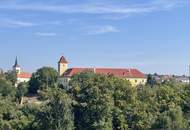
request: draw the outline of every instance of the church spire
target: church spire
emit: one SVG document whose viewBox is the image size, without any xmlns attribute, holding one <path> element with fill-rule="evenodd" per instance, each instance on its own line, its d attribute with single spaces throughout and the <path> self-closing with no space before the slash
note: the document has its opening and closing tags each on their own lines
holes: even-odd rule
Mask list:
<svg viewBox="0 0 190 130">
<path fill-rule="evenodd" d="M 18 61 L 16 56 L 14 67 L 13 65 L 13 71 L 14 71 L 18 74 L 22 73 L 21 72 L 21 68 L 18 64 Z"/>
<path fill-rule="evenodd" d="M 18 64 L 18 62 L 17 57 L 16 57 L 14 66 L 12 67 L 20 67 Z"/>
</svg>

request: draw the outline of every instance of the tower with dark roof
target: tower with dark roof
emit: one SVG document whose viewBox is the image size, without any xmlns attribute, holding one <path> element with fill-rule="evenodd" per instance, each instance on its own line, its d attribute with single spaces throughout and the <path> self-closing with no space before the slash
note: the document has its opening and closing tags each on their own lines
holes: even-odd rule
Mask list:
<svg viewBox="0 0 190 130">
<path fill-rule="evenodd" d="M 15 63 L 13 66 L 13 71 L 14 71 L 18 74 L 22 73 L 21 72 L 21 67 L 18 65 L 18 61 L 16 56 Z"/>
<path fill-rule="evenodd" d="M 59 61 L 58 64 L 58 70 L 59 76 L 62 76 L 64 73 L 68 68 L 68 61 L 64 58 L 66 57 L 62 56 Z"/>
</svg>

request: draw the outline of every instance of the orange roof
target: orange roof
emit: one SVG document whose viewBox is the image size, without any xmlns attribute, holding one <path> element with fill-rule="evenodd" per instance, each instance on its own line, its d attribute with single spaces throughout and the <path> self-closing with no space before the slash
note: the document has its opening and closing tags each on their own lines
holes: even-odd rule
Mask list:
<svg viewBox="0 0 190 130">
<path fill-rule="evenodd" d="M 17 74 L 17 78 L 31 78 L 32 76 L 32 74 L 30 73 L 22 72 L 19 74 Z"/>
<path fill-rule="evenodd" d="M 59 63 L 68 63 L 64 56 L 62 56 L 59 61 Z"/>
<path fill-rule="evenodd" d="M 112 68 L 73 68 L 69 69 L 65 72 L 63 76 L 66 77 L 70 77 L 74 75 L 75 74 L 86 71 L 90 71 L 98 74 L 105 74 L 107 75 L 112 74 L 117 77 L 124 78 L 144 78 L 146 77 L 145 74 L 144 74 L 138 70 L 136 69 L 128 69 Z"/>
</svg>

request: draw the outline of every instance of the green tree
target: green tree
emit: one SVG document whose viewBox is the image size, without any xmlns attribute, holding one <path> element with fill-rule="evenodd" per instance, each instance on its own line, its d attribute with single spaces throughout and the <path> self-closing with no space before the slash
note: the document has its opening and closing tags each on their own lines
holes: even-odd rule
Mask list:
<svg viewBox="0 0 190 130">
<path fill-rule="evenodd" d="M 170 86 L 166 85 L 162 85 L 157 88 L 156 89 L 156 101 L 159 105 L 160 110 L 158 111 L 163 112 L 169 110 L 169 106 L 176 106 L 180 105 L 181 99 L 181 98 L 178 92 L 176 92 L 174 88 Z"/>
<path fill-rule="evenodd" d="M 37 112 L 39 111 L 38 107 L 37 107 L 34 105 L 28 106 L 30 105 L 20 107 L 20 106 L 17 105 L 15 101 L 14 103 L 13 100 L 9 97 L 0 97 L 0 129 L 5 130 L 28 130 L 28 129 L 32 130 L 33 127 L 32 126 L 33 123 Z"/>
<path fill-rule="evenodd" d="M 147 83 L 146 84 L 151 86 L 152 87 L 157 84 L 156 81 L 156 79 L 150 74 L 148 74 L 147 79 Z"/>
<path fill-rule="evenodd" d="M 154 100 L 158 105 L 157 104 L 158 111 L 153 115 L 157 115 L 157 118 L 155 122 L 152 126 L 154 128 L 160 128 L 171 129 L 187 128 L 187 120 L 185 120 L 183 110 L 182 112 L 182 107 L 180 106 L 182 102 L 183 101 L 181 97 L 183 94 L 183 86 L 181 86 L 176 83 L 170 83 L 172 82 L 165 84 L 165 83 L 155 88 L 156 96 L 155 100 Z"/>
<path fill-rule="evenodd" d="M 9 128 L 9 129 L 13 129 L 11 124 L 14 119 L 15 119 L 17 114 L 15 108 L 16 108 L 16 104 L 12 101 L 13 100 L 9 98 L 11 97 L 1 97 L 0 95 L 0 129 Z"/>
<path fill-rule="evenodd" d="M 190 85 L 184 85 L 182 89 L 181 87 L 181 94 L 182 102 L 181 103 L 182 109 L 185 113 L 189 113 L 190 115 Z"/>
<path fill-rule="evenodd" d="M 17 80 L 17 76 L 16 72 L 12 71 L 9 71 L 5 73 L 5 79 L 11 82 L 13 86 L 15 85 Z"/>
<path fill-rule="evenodd" d="M 108 76 L 95 74 L 90 72 L 86 72 L 84 73 L 76 74 L 76 75 L 72 77 L 72 79 L 70 83 L 70 86 L 72 86 L 71 93 L 73 96 L 75 101 L 74 105 L 75 121 L 75 126 L 77 130 L 108 130 L 112 129 L 112 114 L 114 102 L 113 99 L 113 85 Z"/>
<path fill-rule="evenodd" d="M 148 86 L 143 86 L 143 88 L 139 90 L 138 88 L 137 93 L 137 97 L 128 112 L 130 115 L 130 120 L 128 121 L 129 125 L 132 129 L 138 130 L 145 129 L 150 129 L 154 123 L 157 117 L 157 113 L 159 110 L 157 102 L 155 102 L 156 100 L 156 95 L 155 88 L 158 86 L 152 87 Z"/>
<path fill-rule="evenodd" d="M 184 114 L 184 121 L 185 121 L 188 128 L 190 128 L 190 85 L 180 85 L 182 86 L 178 88 L 181 90 L 177 92 L 180 94 L 182 100 L 181 101 L 181 107 Z"/>
<path fill-rule="evenodd" d="M 33 74 L 30 81 L 29 82 L 29 92 L 32 93 L 37 93 L 38 90 L 43 90 L 49 87 L 53 87 L 56 86 L 58 77 L 58 73 L 57 72 L 54 68 L 48 67 L 45 67 L 38 69 L 36 73 L 33 73 Z"/>
<path fill-rule="evenodd" d="M 18 103 L 22 105 L 23 101 L 23 96 L 26 96 L 28 93 L 28 83 L 20 83 L 20 85 L 19 83 L 16 91 L 16 94 L 17 100 L 20 102 Z"/>
<path fill-rule="evenodd" d="M 73 130 L 74 128 L 73 122 L 72 105 L 72 101 L 70 97 L 62 90 L 56 88 L 52 88 L 54 89 L 51 89 L 52 93 L 51 97 L 49 97 L 48 103 L 44 105 L 41 112 L 39 112 L 36 119 L 37 125 L 36 124 L 37 129 L 43 130 L 41 129 L 48 130 Z"/>
<path fill-rule="evenodd" d="M 148 104 L 147 104 L 143 102 L 137 101 L 132 108 L 130 112 L 131 114 L 131 118 L 130 125 L 133 130 L 137 130 L 150 129 L 152 125 L 152 124 L 154 121 L 154 116 L 155 116 L 157 115 L 153 115 L 153 113 L 148 110 L 149 108 Z"/>
<path fill-rule="evenodd" d="M 129 82 L 125 80 L 113 77 L 114 78 L 110 79 L 114 81 L 114 96 L 113 94 L 114 99 L 114 103 L 113 120 L 113 129 L 116 130 L 125 130 L 129 128 L 128 120 L 130 120 L 130 114 L 128 112 L 130 109 L 132 105 L 135 101 L 137 96 L 136 89 L 136 88 L 131 86 Z"/>
<path fill-rule="evenodd" d="M 0 79 L 4 78 L 4 74 L 2 69 L 0 67 Z"/>
<path fill-rule="evenodd" d="M 170 106 L 170 109 L 166 111 L 165 111 L 162 113 L 160 113 L 154 125 L 153 124 L 153 128 L 162 129 L 162 128 L 167 129 L 174 129 L 187 128 L 187 127 L 184 121 L 183 113 L 180 106 Z"/>
<path fill-rule="evenodd" d="M 15 87 L 12 86 L 11 83 L 6 81 L 7 80 L 1 79 L 0 80 L 0 96 L 5 96 L 3 97 L 7 96 L 14 97 L 15 95 Z"/>
<path fill-rule="evenodd" d="M 28 105 L 23 105 L 19 110 L 21 114 L 20 114 L 21 116 L 18 121 L 17 126 L 19 126 L 19 129 L 22 130 L 35 130 L 36 126 L 36 124 L 35 120 L 37 115 L 41 109 L 41 105 L 33 104 L 26 104 Z"/>
</svg>

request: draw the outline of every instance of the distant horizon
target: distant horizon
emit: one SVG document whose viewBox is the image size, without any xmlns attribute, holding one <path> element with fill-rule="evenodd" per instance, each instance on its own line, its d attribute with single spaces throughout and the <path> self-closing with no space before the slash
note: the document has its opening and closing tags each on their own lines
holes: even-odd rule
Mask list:
<svg viewBox="0 0 190 130">
<path fill-rule="evenodd" d="M 189 74 L 181 74 L 167 73 L 162 73 L 152 72 L 150 73 L 144 72 L 138 68 L 132 67 L 120 67 L 114 66 L 116 67 L 103 66 L 105 67 L 97 66 L 75 66 L 77 65 L 73 66 L 70 66 L 69 62 L 68 65 L 68 69 L 71 68 L 104 68 L 108 69 L 106 68 L 122 69 L 137 69 L 146 74 L 155 74 L 155 73 L 159 75 L 172 75 L 181 76 L 186 75 L 184 76 L 189 76 Z M 20 64 L 19 63 L 19 58 L 18 60 L 18 64 L 21 68 L 21 71 L 26 72 L 28 72 L 32 73 L 36 72 L 36 70 L 41 68 L 44 67 L 51 67 L 57 70 L 58 68 L 57 66 L 43 65 L 41 67 L 34 69 L 30 71 L 25 70 L 23 66 Z M 5 69 L 0 67 L 0 69 L 1 69 L 5 72 L 10 71 L 8 70 L 12 70 L 12 66 L 13 66 L 15 61 L 14 61 L 11 67 L 9 68 L 11 69 Z M 58 61 L 60 60 L 56 60 Z M 58 66 L 58 62 L 57 63 Z"/>
<path fill-rule="evenodd" d="M 149 73 L 185 75 L 189 75 L 189 69 L 188 67 L 190 63 L 189 59 L 190 55 L 189 51 L 190 45 L 190 29 L 190 1 L 184 0 L 129 0 L 125 1 L 105 0 L 52 0 L 37 0 L 33 1 L 29 0 L 8 0 L 4 1 L 0 1 L 0 46 L 1 50 L 0 55 L 0 68 L 7 70 L 11 69 L 16 56 L 18 56 L 18 62 L 23 67 L 24 71 L 33 72 L 37 69 L 43 66 L 50 66 L 57 69 L 57 62 L 62 54 L 70 61 L 69 67 L 101 67 L 124 68 L 136 68 L 145 73 Z"/>
</svg>

